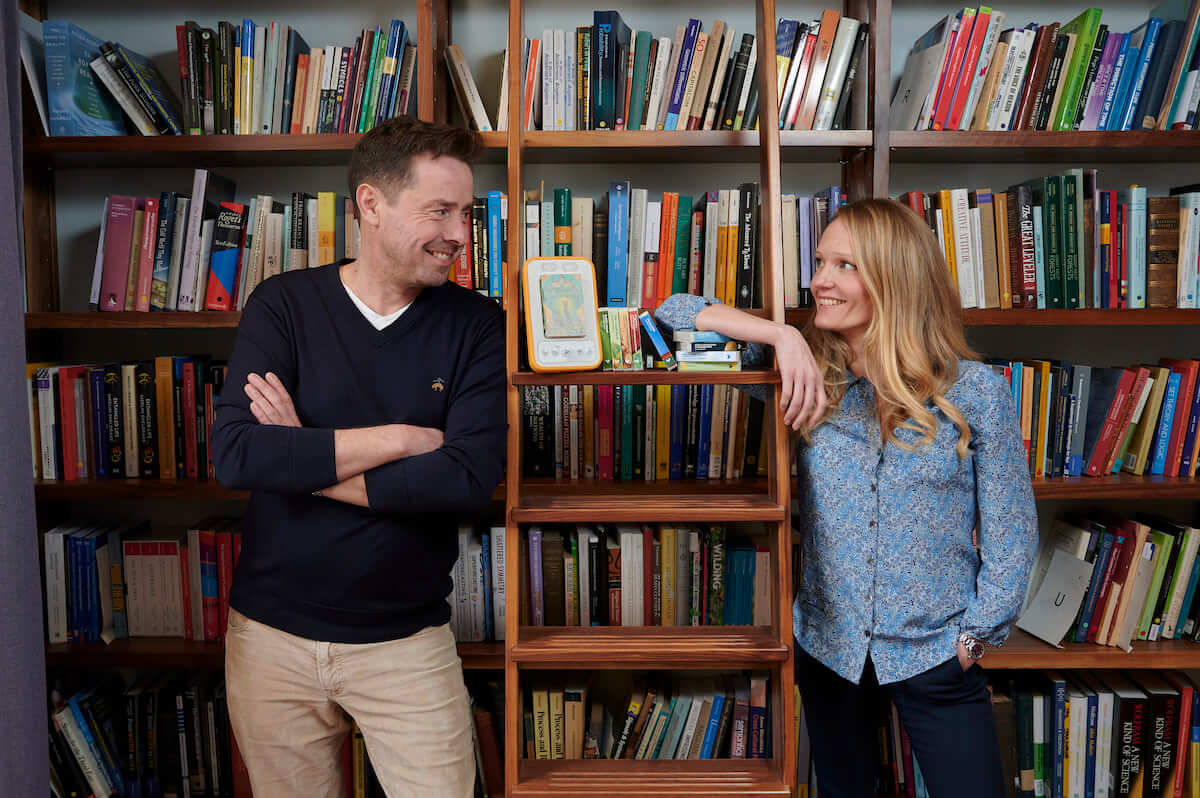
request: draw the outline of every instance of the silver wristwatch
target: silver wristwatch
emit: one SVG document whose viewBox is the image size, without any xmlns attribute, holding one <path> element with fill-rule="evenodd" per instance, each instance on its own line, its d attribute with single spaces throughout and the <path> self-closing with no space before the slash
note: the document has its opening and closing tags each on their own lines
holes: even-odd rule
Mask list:
<svg viewBox="0 0 1200 798">
<path fill-rule="evenodd" d="M 961 632 L 957 640 L 962 643 L 969 657 L 973 660 L 979 660 L 985 655 L 985 646 L 983 642 L 966 632 Z"/>
</svg>

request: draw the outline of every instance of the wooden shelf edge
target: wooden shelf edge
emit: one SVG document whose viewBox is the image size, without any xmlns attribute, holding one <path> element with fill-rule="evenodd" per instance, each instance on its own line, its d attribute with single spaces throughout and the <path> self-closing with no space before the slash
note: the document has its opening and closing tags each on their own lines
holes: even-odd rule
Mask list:
<svg viewBox="0 0 1200 798">
<path fill-rule="evenodd" d="M 684 372 L 656 369 L 652 370 L 556 372 L 552 373 L 516 372 L 512 374 L 512 385 L 561 385 L 565 384 L 586 385 L 677 385 L 710 384 L 716 385 L 779 384 L 780 378 L 778 371 L 752 370 L 725 372 Z"/>
<path fill-rule="evenodd" d="M 1034 495 L 1039 499 L 1167 499 L 1185 499 L 1200 498 L 1200 479 L 1153 476 L 1137 476 L 1129 474 L 1120 474 L 1100 477 L 1076 477 L 1033 480 Z"/>
<path fill-rule="evenodd" d="M 523 760 L 518 761 L 518 774 L 510 795 L 528 798 L 548 798 L 552 796 L 680 796 L 760 796 L 764 798 L 785 798 L 791 795 L 789 788 L 777 777 L 781 762 L 767 759 L 669 760 Z"/>
<path fill-rule="evenodd" d="M 35 500 L 40 501 L 71 501 L 91 499 L 180 500 L 241 501 L 249 499 L 251 491 L 230 489 L 213 480 L 197 480 L 113 479 L 97 480 L 88 479 L 74 481 L 34 480 Z M 504 502 L 504 483 L 500 483 L 493 493 L 493 501 Z"/>
<path fill-rule="evenodd" d="M 1056 648 L 1015 627 L 1005 645 L 988 651 L 981 663 L 985 669 L 996 670 L 1053 669 L 1181 669 L 1200 668 L 1200 643 L 1178 640 L 1132 643 L 1130 653 L 1116 647 L 1093 644 L 1064 643 L 1061 648 Z"/>
<path fill-rule="evenodd" d="M 511 659 L 523 669 L 652 669 L 675 670 L 765 668 L 787 661 L 791 646 L 780 640 L 770 627 L 728 626 L 676 627 L 607 627 L 520 627 L 518 640 L 511 649 Z"/>
<path fill-rule="evenodd" d="M 1200 310 L 1171 308 L 1157 309 L 1107 309 L 1043 310 L 1016 308 L 1012 309 L 964 309 L 963 322 L 966 327 L 1013 326 L 1052 326 L 1075 327 L 1131 326 L 1181 326 L 1200 325 Z M 801 327 L 813 313 L 811 308 L 790 308 L 785 311 L 785 320 L 790 324 Z"/>
<path fill-rule="evenodd" d="M 25 314 L 25 329 L 30 330 L 69 329 L 140 329 L 144 330 L 167 329 L 190 329 L 237 328 L 242 314 L 237 311 L 222 312 L 210 311 L 196 313 L 178 312 L 128 312 L 112 313 L 90 312 L 46 312 Z"/>
<path fill-rule="evenodd" d="M 102 643 L 47 643 L 45 647 L 46 665 L 50 667 L 71 667 L 92 668 L 115 667 L 179 667 L 222 668 L 224 663 L 224 642 L 194 641 L 178 638 L 123 638 L 106 645 Z M 503 642 L 483 643 L 458 643 L 458 653 L 465 670 L 503 670 L 505 655 Z"/>
</svg>

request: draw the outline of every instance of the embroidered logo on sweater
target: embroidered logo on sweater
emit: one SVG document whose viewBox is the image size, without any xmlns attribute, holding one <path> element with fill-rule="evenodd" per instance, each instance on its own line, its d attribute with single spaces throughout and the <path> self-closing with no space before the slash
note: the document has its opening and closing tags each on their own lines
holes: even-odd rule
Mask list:
<svg viewBox="0 0 1200 798">
<path fill-rule="evenodd" d="M 439 377 L 433 380 L 431 384 L 431 389 L 437 392 L 443 392 L 445 389 L 445 382 L 443 378 Z"/>
</svg>

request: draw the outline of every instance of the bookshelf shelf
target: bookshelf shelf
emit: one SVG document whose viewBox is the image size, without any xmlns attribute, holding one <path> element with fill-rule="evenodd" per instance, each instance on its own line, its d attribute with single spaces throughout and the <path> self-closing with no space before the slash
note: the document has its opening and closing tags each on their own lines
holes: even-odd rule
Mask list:
<svg viewBox="0 0 1200 798">
<path fill-rule="evenodd" d="M 1134 642 L 1129 653 L 1115 647 L 1092 644 L 1064 643 L 1062 649 L 1057 649 L 1019 629 L 1014 628 L 1004 646 L 989 651 L 982 663 L 985 668 L 994 670 L 1009 669 L 1184 669 L 1200 667 L 1200 643 L 1178 640 L 1147 642 Z"/>
<path fill-rule="evenodd" d="M 648 798 L 690 796 L 753 796 L 757 798 L 785 798 L 791 794 L 789 787 L 778 778 L 774 760 L 685 760 L 649 761 L 627 760 L 523 760 L 519 762 L 517 780 L 509 794 L 515 798 L 558 798 L 562 796 L 636 796 Z"/>
<path fill-rule="evenodd" d="M 770 627 L 726 626 L 702 626 L 698 627 L 520 627 L 520 640 L 512 647 L 512 657 L 522 668 L 535 669 L 657 669 L 694 668 L 734 669 L 757 668 L 786 661 L 789 649 L 782 645 Z"/>
<path fill-rule="evenodd" d="M 26 155 L 51 168 L 189 167 L 264 166 L 326 166 L 347 164 L 352 150 L 362 134 L 341 134 L 161 136 L 131 136 L 27 137 L 24 146 Z M 502 163 L 505 155 L 505 133 L 485 133 L 482 161 L 486 163 Z"/>
<path fill-rule="evenodd" d="M 1079 131 L 1062 132 L 1030 131 L 1001 132 L 992 131 L 891 131 L 888 137 L 891 160 L 898 163 L 997 162 L 1052 162 L 1079 161 L 1112 163 L 1117 162 L 1195 162 L 1200 160 L 1200 131 L 1136 131 L 1114 132 Z"/>
<path fill-rule="evenodd" d="M 46 664 L 51 667 L 100 668 L 121 667 L 188 668 L 220 669 L 224 664 L 224 644 L 220 642 L 203 642 L 167 637 L 152 638 L 130 638 L 118 639 L 107 645 L 100 643 L 46 644 Z M 457 651 L 465 669 L 498 670 L 504 668 L 504 643 L 459 643 Z"/>
<path fill-rule="evenodd" d="M 785 508 L 765 493 L 723 493 L 707 490 L 704 481 L 677 481 L 663 482 L 658 489 L 644 486 L 656 486 L 660 483 L 634 483 L 598 482 L 594 492 L 585 493 L 583 488 L 559 494 L 522 494 L 520 501 L 512 510 L 511 518 L 514 523 L 538 522 L 545 523 L 611 522 L 685 522 L 782 521 L 785 517 Z M 622 488 L 610 490 L 609 485 Z"/>
<path fill-rule="evenodd" d="M 1110 326 L 1188 326 L 1200 324 L 1200 310 L 1171 308 L 1135 309 L 1117 310 L 1113 309 L 1046 310 L 1015 308 L 1011 309 L 963 309 L 963 320 L 966 327 L 1011 326 L 1105 327 Z M 792 308 L 785 311 L 785 318 L 788 323 L 797 326 L 802 326 L 812 314 L 812 310 L 807 308 Z"/>
<path fill-rule="evenodd" d="M 25 314 L 25 329 L 30 330 L 87 330 L 108 329 L 117 330 L 130 329 L 147 330 L 170 329 L 236 329 L 242 313 L 236 311 L 224 312 L 206 311 L 202 312 L 127 312 L 111 313 L 89 312 L 82 313 L 34 312 Z"/>
<path fill-rule="evenodd" d="M 757 163 L 759 159 L 759 133 L 752 131 L 527 131 L 524 136 L 524 160 L 530 163 L 616 162 L 688 163 L 709 162 L 732 163 Z M 872 131 L 791 131 L 783 140 L 785 161 L 822 163 L 848 155 L 850 151 L 871 147 Z"/>
<path fill-rule="evenodd" d="M 685 372 L 657 369 L 640 371 L 587 371 L 554 373 L 514 372 L 512 378 L 513 385 L 544 385 L 548 386 L 569 384 L 582 385 L 668 385 L 721 384 L 734 385 L 757 384 L 777 384 L 781 380 L 777 371 L 752 370 L 729 372 Z"/>
<path fill-rule="evenodd" d="M 1150 500 L 1173 499 L 1200 499 L 1200 479 L 1178 478 L 1155 476 L 1136 476 L 1129 473 L 1099 477 L 1063 478 L 1033 481 L 1034 494 L 1039 499 L 1135 499 Z"/>
<path fill-rule="evenodd" d="M 64 502 L 91 499 L 234 501 L 242 501 L 250 498 L 250 491 L 229 489 L 216 480 L 99 479 L 72 480 L 35 480 L 35 498 L 39 501 L 60 501 Z M 504 484 L 500 483 L 492 496 L 495 501 L 504 501 Z"/>
</svg>

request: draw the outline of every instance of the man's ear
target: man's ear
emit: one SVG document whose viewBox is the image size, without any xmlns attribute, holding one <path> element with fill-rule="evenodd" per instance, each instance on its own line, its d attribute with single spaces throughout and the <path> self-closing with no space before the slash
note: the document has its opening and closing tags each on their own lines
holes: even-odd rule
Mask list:
<svg viewBox="0 0 1200 798">
<path fill-rule="evenodd" d="M 379 189 L 367 183 L 361 183 L 355 191 L 355 200 L 358 208 L 360 224 L 377 224 L 378 219 L 379 207 L 383 199 L 382 195 Z"/>
</svg>

